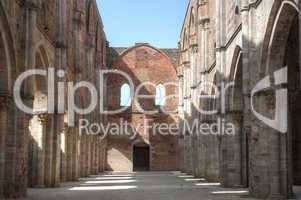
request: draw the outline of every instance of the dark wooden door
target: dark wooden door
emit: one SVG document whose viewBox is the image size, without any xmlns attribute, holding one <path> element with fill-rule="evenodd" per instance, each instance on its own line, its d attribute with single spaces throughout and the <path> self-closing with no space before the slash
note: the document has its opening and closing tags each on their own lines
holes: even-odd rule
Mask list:
<svg viewBox="0 0 301 200">
<path fill-rule="evenodd" d="M 149 153 L 150 155 L 150 150 L 148 146 L 142 147 L 134 146 L 133 153 L 133 167 L 134 171 L 149 171 L 150 167 L 150 158 Z"/>
</svg>

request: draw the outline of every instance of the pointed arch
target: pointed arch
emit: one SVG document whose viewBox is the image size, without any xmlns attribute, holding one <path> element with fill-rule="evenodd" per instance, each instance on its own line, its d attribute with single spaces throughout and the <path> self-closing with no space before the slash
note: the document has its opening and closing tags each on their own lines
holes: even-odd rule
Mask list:
<svg viewBox="0 0 301 200">
<path fill-rule="evenodd" d="M 281 67 L 278 63 L 281 63 L 281 60 L 284 60 L 284 56 L 286 48 L 286 43 L 289 36 L 289 31 L 282 31 L 285 30 L 290 30 L 293 23 L 299 12 L 298 6 L 293 2 L 289 0 L 282 1 L 275 1 L 271 14 L 267 28 L 263 45 L 262 66 L 259 70 L 260 72 L 260 77 L 262 78 L 267 75 L 269 75 Z"/>
<path fill-rule="evenodd" d="M 141 43 L 143 44 L 138 44 L 132 47 L 125 50 L 121 53 L 119 57 L 121 58 L 126 56 L 126 55 L 132 51 L 141 47 L 146 47 L 154 50 L 155 51 L 159 52 L 166 60 L 167 58 L 168 63 L 172 66 L 174 66 L 170 58 L 165 52 L 160 49 L 156 48 L 155 47 L 151 45 L 146 43 Z"/>
<path fill-rule="evenodd" d="M 241 47 L 237 46 L 235 49 L 232 61 L 229 78 L 228 77 L 229 83 L 233 83 L 233 86 L 229 89 L 228 94 L 226 94 L 228 98 L 227 99 L 226 105 L 227 105 L 226 109 L 229 110 L 234 111 L 242 111 L 243 107 L 243 102 L 242 85 L 243 83 L 242 70 L 243 65 L 242 60 L 242 51 Z"/>
<path fill-rule="evenodd" d="M 261 179 L 267 181 L 250 182 L 251 188 L 255 185 L 260 187 L 265 186 L 270 187 L 270 192 L 260 188 L 257 191 L 251 190 L 251 193 L 260 197 L 261 198 L 265 198 L 276 193 L 283 195 L 286 198 L 290 198 L 293 193 L 293 180 L 292 159 L 292 138 L 293 132 L 291 129 L 291 124 L 294 120 L 290 119 L 291 116 L 290 109 L 292 105 L 288 104 L 285 100 L 281 100 L 282 104 L 280 109 L 275 106 L 278 102 L 276 97 L 274 88 L 268 86 L 268 87 L 254 94 L 251 104 L 253 112 L 260 121 L 260 123 L 266 122 L 269 126 L 258 127 L 260 133 L 270 133 L 268 140 L 274 143 L 270 145 L 275 147 L 270 154 L 265 156 L 264 159 L 268 159 L 272 161 L 266 164 L 266 175 Z M 286 66 L 286 56 L 292 28 L 296 28 L 295 23 L 297 23 L 299 10 L 298 7 L 294 1 L 286 0 L 281 1 L 275 1 L 270 14 L 265 35 L 262 46 L 261 65 L 258 66 L 259 80 L 263 80 L 265 78 L 273 85 L 277 86 L 277 83 L 272 83 L 269 78 L 275 78 L 274 73 Z M 297 66 L 292 67 L 288 66 L 284 73 L 279 74 L 279 79 L 282 78 L 287 85 L 290 85 L 293 74 L 289 73 L 291 69 Z M 290 96 L 295 96 L 289 92 L 291 91 L 283 89 L 284 93 L 288 93 L 281 97 L 290 99 Z M 256 164 L 256 154 L 253 152 L 251 163 Z M 263 166 L 256 166 L 253 168 L 260 171 Z M 280 159 L 281 154 L 287 162 L 283 163 Z M 272 170 L 275 175 L 273 178 L 267 174 L 271 172 Z M 259 133 L 259 141 L 266 138 Z M 295 115 L 299 114 L 297 110 L 293 110 Z M 287 132 L 281 136 L 280 132 Z M 272 179 L 277 181 L 270 183 Z M 262 141 L 259 145 L 264 145 Z M 259 196 L 257 193 L 263 193 Z M 280 115 L 282 119 L 278 119 Z M 281 173 L 281 171 L 285 171 L 285 173 Z"/>
<path fill-rule="evenodd" d="M 120 91 L 120 106 L 125 107 L 130 107 L 131 105 L 131 92 L 130 85 L 127 83 L 125 83 L 121 86 Z"/>
<path fill-rule="evenodd" d="M 155 105 L 158 106 L 164 106 L 166 103 L 166 90 L 165 86 L 161 83 L 156 86 L 156 90 Z"/>
</svg>

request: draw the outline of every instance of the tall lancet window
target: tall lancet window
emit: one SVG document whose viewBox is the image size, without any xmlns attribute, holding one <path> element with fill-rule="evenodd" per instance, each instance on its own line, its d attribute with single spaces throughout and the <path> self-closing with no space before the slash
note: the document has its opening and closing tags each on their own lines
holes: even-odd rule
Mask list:
<svg viewBox="0 0 301 200">
<path fill-rule="evenodd" d="M 158 106 L 164 106 L 166 102 L 166 90 L 163 84 L 159 84 L 156 88 L 156 94 L 155 105 Z"/>
<path fill-rule="evenodd" d="M 120 106 L 125 107 L 130 107 L 131 105 L 131 92 L 129 84 L 126 83 L 122 85 L 120 93 Z"/>
</svg>

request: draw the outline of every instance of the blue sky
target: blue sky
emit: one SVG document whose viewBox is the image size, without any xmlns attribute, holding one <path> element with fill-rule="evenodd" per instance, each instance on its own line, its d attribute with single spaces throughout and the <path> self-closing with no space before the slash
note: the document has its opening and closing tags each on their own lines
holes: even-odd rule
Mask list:
<svg viewBox="0 0 301 200">
<path fill-rule="evenodd" d="M 98 5 L 103 21 L 107 38 L 110 43 L 110 46 L 117 47 L 128 47 L 133 45 L 137 42 L 147 42 L 158 48 L 176 48 L 179 40 L 179 36 L 184 18 L 188 1 L 189 0 L 97 0 Z"/>
</svg>

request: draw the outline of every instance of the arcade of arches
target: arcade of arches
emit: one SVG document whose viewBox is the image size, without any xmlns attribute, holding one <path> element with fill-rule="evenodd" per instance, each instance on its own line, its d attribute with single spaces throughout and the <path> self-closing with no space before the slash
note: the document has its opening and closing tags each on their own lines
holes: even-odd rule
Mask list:
<svg viewBox="0 0 301 200">
<path fill-rule="evenodd" d="M 198 181 L 188 193 L 207 192 L 211 199 L 224 199 L 215 195 L 209 188 L 220 189 L 216 194 L 231 194 L 232 199 L 250 198 L 269 199 L 282 199 L 301 198 L 301 105 L 298 100 L 301 96 L 300 15 L 301 1 L 294 0 L 190 0 L 184 20 L 178 49 L 156 48 L 146 43 L 137 43 L 133 47 L 115 48 L 109 46 L 100 14 L 95 0 L 0 0 L 0 199 L 23 198 L 28 195 L 28 188 L 64 188 L 64 182 L 75 182 L 95 175 L 98 184 L 102 179 L 112 183 L 119 177 L 119 182 L 133 181 L 121 175 L 114 176 L 114 172 L 133 173 L 140 177 L 151 177 L 153 173 L 139 176 L 141 171 L 163 171 L 184 178 L 187 182 Z M 123 109 L 117 114 L 104 114 L 99 112 L 101 105 L 97 105 L 95 111 L 85 115 L 79 114 L 74 115 L 75 127 L 69 124 L 72 117 L 67 108 L 55 108 L 53 113 L 47 112 L 61 101 L 68 102 L 68 88 L 50 87 L 53 82 L 75 83 L 86 80 L 96 86 L 97 92 L 104 91 L 102 106 L 109 110 Z M 31 69 L 48 70 L 48 74 L 55 73 L 54 80 L 42 75 L 31 77 L 23 83 L 20 93 L 24 105 L 33 109 L 33 115 L 25 114 L 14 103 L 14 83 L 23 72 Z M 81 131 L 80 119 L 86 119 L 91 123 L 105 125 L 127 123 L 132 125 L 127 135 L 116 132 L 92 134 Z M 99 84 L 98 71 L 108 69 L 119 70 L 128 74 L 136 89 L 141 83 L 152 82 L 141 87 L 141 94 L 152 97 L 131 101 L 131 91 L 128 80 L 119 74 L 108 74 L 103 77 L 105 81 Z M 231 134 L 226 134 L 226 128 L 217 127 L 219 134 L 204 133 L 197 129 L 187 130 L 187 125 L 192 125 L 195 121 L 210 125 L 234 124 Z M 91 99 L 89 91 L 85 88 L 78 88 L 74 96 L 74 103 L 81 108 L 87 108 Z M 158 133 L 156 128 L 158 124 L 178 124 L 175 135 L 168 129 L 164 134 Z M 214 83 L 218 88 L 204 87 L 200 93 L 198 86 L 205 82 Z M 155 182 L 149 189 L 154 196 L 164 191 L 164 187 L 157 191 Z M 183 186 L 176 181 L 165 186 L 169 189 Z M 219 93 L 224 83 L 232 83 L 225 93 Z M 90 190 L 93 185 L 85 183 L 78 188 Z M 215 95 L 215 98 L 199 99 L 200 95 Z M 247 190 L 247 196 L 234 196 L 242 190 Z M 178 87 L 164 84 L 173 81 L 178 83 Z M 217 112 L 205 114 L 199 110 Z M 164 176 L 158 172 L 153 177 Z M 139 186 L 127 186 L 139 190 Z M 176 97 L 164 98 L 177 93 Z M 60 76 L 60 70 L 64 70 L 64 75 Z M 166 114 L 165 109 L 174 111 Z M 113 174 L 110 179 L 106 174 Z"/>
</svg>

